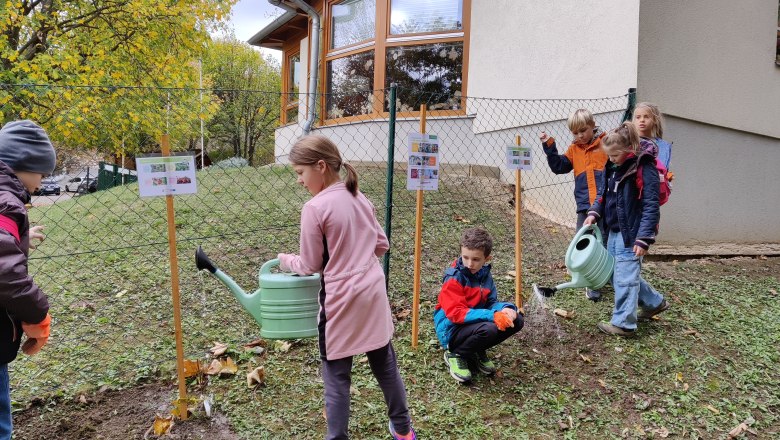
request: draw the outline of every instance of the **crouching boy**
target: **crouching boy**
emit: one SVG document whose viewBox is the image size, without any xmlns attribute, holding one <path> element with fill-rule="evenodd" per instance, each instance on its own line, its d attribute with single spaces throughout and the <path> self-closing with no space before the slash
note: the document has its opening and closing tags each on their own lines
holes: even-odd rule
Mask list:
<svg viewBox="0 0 780 440">
<path fill-rule="evenodd" d="M 523 325 L 523 316 L 518 313 L 516 305 L 497 301 L 497 288 L 491 275 L 491 267 L 488 263 L 491 259 L 492 239 L 486 230 L 478 228 L 464 230 L 460 243 L 460 255 L 444 273 L 443 282 L 434 314 L 434 323 L 438 339 L 445 350 L 444 358 L 451 376 L 460 382 L 469 382 L 472 378 L 472 368 L 490 376 L 497 371 L 495 365 L 487 355 L 487 350 L 499 344 L 520 330 Z"/>
</svg>

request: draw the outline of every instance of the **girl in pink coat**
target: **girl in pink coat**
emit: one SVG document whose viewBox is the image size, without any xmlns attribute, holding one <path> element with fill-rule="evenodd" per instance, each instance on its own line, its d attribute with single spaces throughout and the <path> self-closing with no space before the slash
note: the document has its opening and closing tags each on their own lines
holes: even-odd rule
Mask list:
<svg viewBox="0 0 780 440">
<path fill-rule="evenodd" d="M 349 415 L 352 357 L 357 354 L 366 353 L 373 373 L 384 395 L 388 410 L 390 432 L 394 439 L 417 439 L 409 416 L 405 388 L 398 369 L 396 355 L 390 341 L 394 330 L 383 271 L 378 259 L 389 250 L 389 243 L 376 218 L 374 205 L 358 190 L 358 178 L 354 168 L 343 161 L 336 145 L 325 136 L 311 135 L 298 140 L 288 156 L 299 181 L 313 196 L 303 207 L 301 217 L 300 254 L 278 254 L 281 269 L 304 275 L 321 273 L 322 284 L 319 294 L 319 347 L 323 364 L 322 373 L 324 382 L 326 415 L 328 427 L 326 439 L 347 439 Z M 342 181 L 338 171 L 346 169 L 346 179 Z"/>
</svg>

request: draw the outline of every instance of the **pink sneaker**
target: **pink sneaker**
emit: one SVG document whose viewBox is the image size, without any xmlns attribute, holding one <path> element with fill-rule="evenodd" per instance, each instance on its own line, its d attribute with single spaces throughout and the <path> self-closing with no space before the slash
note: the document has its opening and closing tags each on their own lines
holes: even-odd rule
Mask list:
<svg viewBox="0 0 780 440">
<path fill-rule="evenodd" d="M 397 433 L 394 428 L 392 421 L 389 421 L 389 430 L 394 440 L 417 440 L 416 434 L 413 428 L 410 427 L 410 432 L 406 434 L 402 435 Z"/>
</svg>

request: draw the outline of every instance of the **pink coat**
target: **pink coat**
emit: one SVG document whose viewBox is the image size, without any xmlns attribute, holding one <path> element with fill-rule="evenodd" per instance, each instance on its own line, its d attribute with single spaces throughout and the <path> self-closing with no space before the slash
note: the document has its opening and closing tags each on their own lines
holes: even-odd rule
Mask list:
<svg viewBox="0 0 780 440">
<path fill-rule="evenodd" d="M 385 346 L 391 339 L 394 329 L 385 283 L 384 273 L 377 257 L 386 253 L 389 248 L 389 243 L 376 218 L 374 205 L 360 191 L 355 197 L 350 193 L 343 182 L 338 182 L 326 188 L 304 204 L 301 215 L 300 255 L 288 254 L 279 254 L 280 269 L 306 275 L 321 272 L 323 285 L 320 291 L 319 332 L 320 353 L 323 358 L 334 360 L 374 350 Z"/>
</svg>

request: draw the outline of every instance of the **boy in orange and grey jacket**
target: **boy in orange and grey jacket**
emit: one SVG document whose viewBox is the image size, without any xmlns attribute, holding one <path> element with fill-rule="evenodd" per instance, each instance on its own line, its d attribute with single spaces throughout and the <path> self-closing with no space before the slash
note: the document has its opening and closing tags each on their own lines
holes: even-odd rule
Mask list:
<svg viewBox="0 0 780 440">
<path fill-rule="evenodd" d="M 585 109 L 578 109 L 568 117 L 567 125 L 575 138 L 564 154 L 558 154 L 555 139 L 542 132 L 540 138 L 550 169 L 557 174 L 565 174 L 573 171 L 575 180 L 574 193 L 577 216 L 577 231 L 581 228 L 587 215 L 587 211 L 593 203 L 600 192 L 606 163 L 608 159 L 601 147 L 601 140 L 605 133 L 595 124 L 595 120 L 591 112 Z M 601 294 L 596 291 L 586 289 L 586 297 L 593 301 L 599 301 Z"/>
</svg>

